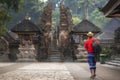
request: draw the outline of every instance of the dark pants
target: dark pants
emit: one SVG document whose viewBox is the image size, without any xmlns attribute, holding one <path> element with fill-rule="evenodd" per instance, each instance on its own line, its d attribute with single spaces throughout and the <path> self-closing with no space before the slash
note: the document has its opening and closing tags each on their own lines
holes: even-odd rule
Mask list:
<svg viewBox="0 0 120 80">
<path fill-rule="evenodd" d="M 96 70 L 96 62 L 95 53 L 93 52 L 88 52 L 88 63 L 91 71 L 92 70 Z"/>
</svg>

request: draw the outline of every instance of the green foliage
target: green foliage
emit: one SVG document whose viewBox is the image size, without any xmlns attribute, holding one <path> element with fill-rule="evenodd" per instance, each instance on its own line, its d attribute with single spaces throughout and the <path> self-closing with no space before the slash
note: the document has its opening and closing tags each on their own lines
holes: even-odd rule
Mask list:
<svg viewBox="0 0 120 80">
<path fill-rule="evenodd" d="M 20 4 L 23 0 L 0 0 L 0 35 L 4 35 L 5 34 L 7 30 L 5 25 L 6 23 L 6 22 L 10 21 L 11 17 L 9 13 L 7 12 L 11 9 L 17 12 L 19 10 Z"/>
<path fill-rule="evenodd" d="M 76 25 L 79 23 L 80 23 L 81 20 L 79 20 L 81 19 L 76 16 L 75 17 L 73 16 L 72 20 L 73 18 L 73 24 Z"/>
<path fill-rule="evenodd" d="M 55 8 L 55 10 L 53 10 L 52 15 L 52 20 L 55 25 L 59 24 L 59 8 Z"/>
<path fill-rule="evenodd" d="M 88 18 L 89 13 L 88 12 L 91 8 L 92 10 L 92 6 L 93 6 L 100 1 L 96 0 L 78 0 L 77 7 L 81 9 L 82 13 L 80 13 L 84 15 L 83 19 L 84 18 Z"/>
<path fill-rule="evenodd" d="M 103 28 L 107 22 L 111 20 L 110 18 L 106 18 L 98 9 L 94 9 L 96 10 L 92 11 L 92 13 L 90 14 L 92 21 L 95 25 L 101 27 L 99 28 Z"/>
<path fill-rule="evenodd" d="M 78 1 L 76 0 L 64 0 L 65 6 L 68 6 L 72 11 L 72 12 L 76 14 L 77 12 L 77 5 L 76 5 Z"/>
<path fill-rule="evenodd" d="M 0 27 L 2 24 L 2 26 L 6 24 L 6 22 L 7 22 L 11 19 L 10 16 L 11 14 L 13 18 L 13 21 L 9 22 L 8 26 L 10 30 L 11 26 L 12 27 L 21 20 L 23 19 L 26 13 L 29 13 L 30 17 L 32 17 L 33 22 L 38 23 L 38 19 L 43 8 L 47 3 L 47 2 L 45 3 L 40 0 L 0 0 Z M 80 22 L 84 15 L 86 7 L 88 10 L 88 12 L 89 20 L 95 24 L 96 25 L 102 28 L 110 19 L 106 19 L 102 13 L 100 13 L 99 9 L 98 11 L 98 6 L 99 6 L 103 7 L 105 3 L 107 3 L 108 0 L 62 0 L 63 1 L 65 6 L 68 6 L 71 10 L 73 17 L 73 22 L 74 24 L 78 24 Z M 53 23 L 55 24 L 59 24 L 59 8 L 55 8 L 55 11 L 54 9 L 52 17 L 53 19 Z M 60 0 L 52 0 L 53 5 L 54 5 L 60 1 Z M 20 9 L 22 9 L 18 14 L 17 12 L 17 15 L 14 11 L 17 11 Z M 13 10 L 15 10 L 13 11 L 11 11 L 11 9 Z M 75 15 L 77 16 L 74 16 Z"/>
<path fill-rule="evenodd" d="M 106 57 L 108 57 L 109 59 L 112 51 L 112 47 L 110 46 L 104 46 L 102 47 L 102 51 L 100 55 L 101 56 L 108 58 Z"/>
<path fill-rule="evenodd" d="M 45 3 L 40 0 L 35 0 L 37 1 L 32 0 L 32 2 L 34 6 L 32 6 L 32 9 L 35 9 L 36 12 L 38 12 L 42 11 L 46 4 L 47 3 Z"/>
<path fill-rule="evenodd" d="M 5 35 L 7 31 L 7 28 L 3 25 L 1 25 L 0 30 L 0 35 Z"/>
<path fill-rule="evenodd" d="M 0 7 L 0 35 L 5 35 L 7 30 L 5 25 L 6 21 L 7 23 L 11 18 L 7 11 L 2 7 Z"/>
<path fill-rule="evenodd" d="M 105 54 L 109 53 L 110 49 L 111 51 L 110 46 L 104 46 L 106 47 L 102 47 L 102 52 L 100 53 Z"/>
<path fill-rule="evenodd" d="M 69 6 L 72 11 L 72 15 L 76 15 L 80 17 L 78 18 L 83 18 L 81 19 L 86 18 L 92 22 L 97 26 L 101 28 L 105 26 L 106 23 L 110 21 L 110 19 L 105 18 L 103 14 L 98 10 L 98 8 L 102 8 L 108 1 L 109 0 L 66 0 L 64 1 L 65 3 L 66 6 L 67 4 L 68 8 Z M 73 22 L 75 20 L 73 17 Z"/>
<path fill-rule="evenodd" d="M 0 25 L 4 25 L 6 21 L 8 21 L 12 18 L 10 16 L 4 8 L 0 7 Z"/>
<path fill-rule="evenodd" d="M 82 7 L 84 7 L 84 10 L 86 8 L 90 8 L 96 4 L 100 2 L 100 0 L 78 0 L 78 4 L 77 4 L 79 8 Z"/>
<path fill-rule="evenodd" d="M 18 11 L 20 7 L 20 4 L 24 1 L 22 0 L 0 0 L 0 4 L 9 9 L 14 9 L 12 10 Z"/>
<path fill-rule="evenodd" d="M 40 16 L 44 6 L 46 6 L 47 2 L 45 3 L 40 0 L 24 0 L 24 1 L 21 5 L 21 10 L 17 13 L 16 13 L 13 11 L 9 11 L 10 15 L 11 13 L 12 19 L 11 21 L 7 23 L 7 28 L 10 29 L 20 21 L 23 20 L 27 12 L 29 15 L 30 18 L 31 16 L 31 21 L 35 23 L 36 24 L 40 23 L 39 22 L 39 17 L 40 19 L 39 15 Z"/>
</svg>

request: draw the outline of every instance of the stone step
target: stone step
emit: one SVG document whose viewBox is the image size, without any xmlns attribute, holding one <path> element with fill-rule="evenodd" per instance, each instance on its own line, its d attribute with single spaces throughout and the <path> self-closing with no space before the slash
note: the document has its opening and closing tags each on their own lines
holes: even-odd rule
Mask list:
<svg viewBox="0 0 120 80">
<path fill-rule="evenodd" d="M 49 57 L 61 57 L 61 55 L 49 55 Z"/>
<path fill-rule="evenodd" d="M 70 57 L 65 57 L 64 60 L 64 62 L 73 62 L 73 59 Z"/>
<path fill-rule="evenodd" d="M 50 54 L 62 54 L 59 52 L 50 52 Z"/>
<path fill-rule="evenodd" d="M 61 52 L 60 54 L 59 50 L 55 49 L 53 50 L 49 53 L 49 58 L 47 59 L 51 62 L 61 62 L 62 61 L 61 56 Z"/>
<path fill-rule="evenodd" d="M 86 58 L 82 59 L 78 59 L 74 62 L 88 62 L 88 59 Z"/>
<path fill-rule="evenodd" d="M 106 62 L 106 64 L 107 64 L 115 66 L 120 66 L 120 58 L 114 58 L 116 59 Z"/>
<path fill-rule="evenodd" d="M 111 65 L 115 66 L 119 66 L 120 68 L 120 63 L 108 62 L 105 63 Z"/>
<path fill-rule="evenodd" d="M 15 62 L 37 62 L 37 60 L 36 59 L 24 58 L 20 58 Z"/>
<path fill-rule="evenodd" d="M 81 57 L 87 58 L 87 55 L 76 54 L 77 59 L 78 58 L 82 58 Z"/>
<path fill-rule="evenodd" d="M 116 59 L 106 62 L 106 64 L 115 66 L 119 66 L 120 68 L 120 58 L 114 58 Z"/>
<path fill-rule="evenodd" d="M 56 56 L 61 55 L 61 53 L 49 53 L 49 57 L 51 55 L 55 55 Z"/>
<path fill-rule="evenodd" d="M 55 54 L 62 54 L 59 52 L 51 52 L 49 53 L 50 55 Z"/>
<path fill-rule="evenodd" d="M 59 59 L 49 59 L 50 62 L 61 62 L 63 60 Z"/>
<path fill-rule="evenodd" d="M 48 58 L 54 58 L 52 59 L 57 58 L 61 58 L 61 56 L 51 56 Z"/>
<path fill-rule="evenodd" d="M 62 61 L 67 62 L 73 62 L 73 59 L 70 57 L 63 57 L 65 58 L 59 57 L 60 58 L 56 57 L 51 57 L 50 56 L 49 61 L 56 62 L 62 62 L 60 61 L 64 62 Z"/>
<path fill-rule="evenodd" d="M 59 50 L 51 50 L 51 52 L 59 52 Z"/>
<path fill-rule="evenodd" d="M 116 60 L 112 60 L 111 62 L 115 63 L 119 63 L 120 65 L 120 61 Z"/>
<path fill-rule="evenodd" d="M 52 58 L 48 60 L 52 61 L 57 62 L 59 61 L 63 61 L 62 60 L 61 58 L 56 58 L 52 59 Z"/>
<path fill-rule="evenodd" d="M 49 53 L 49 55 L 61 55 L 61 53 Z"/>
<path fill-rule="evenodd" d="M 61 56 L 49 56 L 49 61 L 56 62 L 60 62 L 61 60 Z"/>
<path fill-rule="evenodd" d="M 51 52 L 61 52 L 58 50 L 51 50 Z"/>
<path fill-rule="evenodd" d="M 120 61 L 120 58 L 115 58 L 115 60 Z"/>
<path fill-rule="evenodd" d="M 57 56 L 52 55 L 48 56 L 51 58 L 52 56 L 54 58 L 55 57 L 60 58 L 62 56 Z"/>
<path fill-rule="evenodd" d="M 71 62 L 72 61 L 73 63 L 73 59 L 67 57 L 65 58 L 62 57 L 62 53 L 57 49 L 52 49 L 49 54 L 49 59 L 48 57 L 49 61 L 54 62 L 61 62 L 62 61 L 67 62 Z"/>
</svg>

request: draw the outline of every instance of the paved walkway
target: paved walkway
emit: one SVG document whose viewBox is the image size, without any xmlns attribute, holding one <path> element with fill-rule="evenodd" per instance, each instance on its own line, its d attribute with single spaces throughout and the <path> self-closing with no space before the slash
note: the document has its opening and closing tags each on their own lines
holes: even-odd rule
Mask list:
<svg viewBox="0 0 120 80">
<path fill-rule="evenodd" d="M 88 68 L 88 64 L 86 63 L 66 63 L 68 62 L 64 63 L 43 63 L 39 62 L 33 63 L 28 62 L 30 63 L 0 63 L 0 80 L 91 80 L 89 79 L 90 73 Z M 120 80 L 120 75 L 119 77 L 120 71 L 120 67 L 117 67 L 109 66 L 105 64 L 106 65 L 102 65 L 98 63 L 97 64 L 97 76 L 95 80 Z"/>
</svg>

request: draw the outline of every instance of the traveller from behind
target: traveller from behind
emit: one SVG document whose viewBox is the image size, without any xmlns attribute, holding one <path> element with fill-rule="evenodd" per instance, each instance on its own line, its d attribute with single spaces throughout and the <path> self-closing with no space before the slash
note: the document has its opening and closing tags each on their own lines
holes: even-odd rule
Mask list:
<svg viewBox="0 0 120 80">
<path fill-rule="evenodd" d="M 95 40 L 99 42 L 97 39 L 93 38 L 93 35 L 95 35 L 91 32 L 89 32 L 87 33 L 88 39 L 85 40 L 84 45 L 84 46 L 88 53 L 88 62 L 90 69 L 91 74 L 90 78 L 95 78 L 96 76 L 96 61 L 95 54 L 96 54 L 93 49 L 92 44 L 93 40 Z"/>
</svg>

